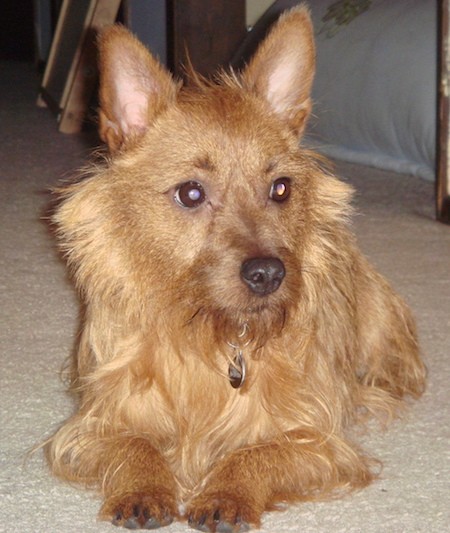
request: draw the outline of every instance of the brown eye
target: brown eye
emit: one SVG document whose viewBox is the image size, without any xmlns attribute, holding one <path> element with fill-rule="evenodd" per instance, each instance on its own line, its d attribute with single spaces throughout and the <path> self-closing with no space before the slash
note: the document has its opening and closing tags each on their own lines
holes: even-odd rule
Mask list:
<svg viewBox="0 0 450 533">
<path fill-rule="evenodd" d="M 273 181 L 270 191 L 269 196 L 273 201 L 279 202 L 283 202 L 289 198 L 291 187 L 291 182 L 290 178 L 286 177 L 281 177 Z"/>
<path fill-rule="evenodd" d="M 204 202 L 206 197 L 205 192 L 202 185 L 195 181 L 189 181 L 184 183 L 183 183 L 176 188 L 174 198 L 177 204 L 185 208 L 195 208 L 199 206 Z"/>
</svg>

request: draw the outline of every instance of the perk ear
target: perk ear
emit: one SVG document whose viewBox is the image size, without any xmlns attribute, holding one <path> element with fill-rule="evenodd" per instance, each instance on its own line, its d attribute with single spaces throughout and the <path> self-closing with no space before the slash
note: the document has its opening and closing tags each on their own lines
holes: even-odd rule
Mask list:
<svg viewBox="0 0 450 533">
<path fill-rule="evenodd" d="M 244 86 L 267 100 L 275 113 L 279 115 L 282 120 L 287 121 L 292 129 L 300 136 L 304 130 L 312 105 L 310 96 L 315 68 L 315 50 L 313 28 L 307 6 L 301 5 L 282 14 L 261 44 L 247 67 L 242 74 L 242 78 Z"/>
<path fill-rule="evenodd" d="M 106 142 L 112 152 L 118 150 L 122 145 L 144 133 L 149 125 L 159 112 L 175 99 L 178 88 L 171 75 L 130 32 L 120 25 L 115 25 L 104 30 L 101 34 L 99 40 L 99 53 L 100 87 L 99 93 L 100 105 L 99 119 L 100 123 L 99 129 L 101 138 Z"/>
</svg>

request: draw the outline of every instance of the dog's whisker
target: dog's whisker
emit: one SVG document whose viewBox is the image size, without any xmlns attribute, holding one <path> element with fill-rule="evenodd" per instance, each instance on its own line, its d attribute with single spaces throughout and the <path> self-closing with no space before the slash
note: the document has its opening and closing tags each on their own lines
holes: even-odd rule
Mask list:
<svg viewBox="0 0 450 533">
<path fill-rule="evenodd" d="M 203 309 L 202 307 L 199 307 L 193 314 L 185 323 L 185 325 L 190 325 L 195 319 L 198 316 L 202 313 Z"/>
</svg>

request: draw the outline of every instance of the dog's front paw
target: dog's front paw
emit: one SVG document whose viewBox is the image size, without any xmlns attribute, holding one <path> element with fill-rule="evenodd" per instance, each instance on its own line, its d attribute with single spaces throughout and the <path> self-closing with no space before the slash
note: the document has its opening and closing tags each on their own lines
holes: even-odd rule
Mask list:
<svg viewBox="0 0 450 533">
<path fill-rule="evenodd" d="M 130 529 L 146 529 L 150 530 L 170 525 L 177 513 L 175 500 L 171 494 L 163 490 L 154 490 L 152 493 L 144 492 L 129 493 L 120 497 L 113 497 L 106 500 L 100 513 L 102 519 L 109 520 L 115 525 Z"/>
<path fill-rule="evenodd" d="M 261 511 L 257 509 L 256 505 L 246 498 L 230 492 L 219 492 L 215 494 L 203 494 L 193 500 L 189 506 L 187 512 L 189 526 L 194 529 L 204 532 L 211 533 L 242 533 L 250 530 L 252 526 L 259 526 L 260 522 Z"/>
</svg>

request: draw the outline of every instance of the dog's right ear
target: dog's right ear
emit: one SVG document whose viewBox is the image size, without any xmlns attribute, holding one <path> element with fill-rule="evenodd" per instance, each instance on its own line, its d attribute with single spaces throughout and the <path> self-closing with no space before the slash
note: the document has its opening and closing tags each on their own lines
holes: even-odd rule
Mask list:
<svg viewBox="0 0 450 533">
<path fill-rule="evenodd" d="M 116 151 L 129 141 L 135 139 L 144 133 L 157 114 L 171 102 L 175 100 L 178 88 L 171 75 L 129 31 L 120 25 L 115 25 L 106 29 L 101 33 L 98 44 L 99 50 L 100 87 L 99 91 L 100 107 L 99 117 L 100 123 L 99 128 L 100 136 L 108 145 L 112 152 Z"/>
</svg>

